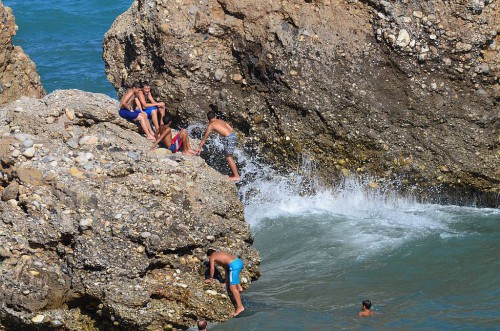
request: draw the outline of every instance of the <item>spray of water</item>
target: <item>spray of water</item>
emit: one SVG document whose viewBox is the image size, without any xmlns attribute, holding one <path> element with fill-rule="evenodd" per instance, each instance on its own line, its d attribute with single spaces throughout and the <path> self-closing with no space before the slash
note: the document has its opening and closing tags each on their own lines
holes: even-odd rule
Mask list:
<svg viewBox="0 0 500 331">
<path fill-rule="evenodd" d="M 295 169 L 285 174 L 278 172 L 257 157 L 250 157 L 243 150 L 237 149 L 234 156 L 237 161 L 242 179 L 239 189 L 240 197 L 245 206 L 245 218 L 257 232 L 267 230 L 273 226 L 280 226 L 290 234 L 292 226 L 302 230 L 302 236 L 313 236 L 310 232 L 316 232 L 311 240 L 323 242 L 325 247 L 342 241 L 345 254 L 359 258 L 365 256 L 367 252 L 375 254 L 392 250 L 404 244 L 433 235 L 438 235 L 442 238 L 465 235 L 468 231 L 454 225 L 458 222 L 462 222 L 467 212 L 476 213 L 478 209 L 421 203 L 411 196 L 402 196 L 387 187 L 394 186 L 378 182 L 377 187 L 373 187 L 374 178 L 364 177 L 350 177 L 342 178 L 335 185 L 325 186 L 316 175 L 316 164 L 306 154 L 299 159 Z M 222 152 L 222 144 L 219 136 L 214 136 L 207 144 L 206 158 L 208 163 L 219 169 L 227 168 Z M 363 247 L 362 251 L 352 247 Z M 321 229 L 318 234 L 315 229 Z"/>
</svg>

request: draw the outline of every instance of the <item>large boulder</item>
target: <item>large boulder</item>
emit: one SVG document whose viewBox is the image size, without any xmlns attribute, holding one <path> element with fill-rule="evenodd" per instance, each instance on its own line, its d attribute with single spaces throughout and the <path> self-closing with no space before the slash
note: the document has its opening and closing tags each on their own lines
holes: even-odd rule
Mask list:
<svg viewBox="0 0 500 331">
<path fill-rule="evenodd" d="M 251 246 L 253 240 L 249 226 L 245 221 L 235 185 L 201 159 L 168 152 L 163 148 L 150 153 L 151 143 L 137 133 L 137 127 L 118 117 L 116 101 L 104 95 L 70 90 L 54 92 L 42 99 L 22 98 L 0 109 L 0 196 L 0 329 L 15 330 L 150 330 L 183 329 L 195 324 L 197 317 L 219 322 L 230 318 L 234 308 L 226 291 L 220 285 L 204 283 L 206 250 L 211 247 L 241 256 L 246 266 L 242 274 L 244 288 L 259 277 L 259 255 Z"/>
<path fill-rule="evenodd" d="M 14 15 L 9 7 L 4 7 L 2 1 L 0 0 L 0 94 L 0 106 L 24 96 L 28 96 L 38 98 L 45 96 L 45 91 L 42 85 L 34 63 L 23 51 L 21 47 L 12 45 L 12 36 L 14 36 L 18 28 L 15 22 Z"/>
<path fill-rule="evenodd" d="M 103 55 L 109 80 L 119 92 L 134 81 L 146 79 L 154 83 L 158 98 L 167 101 L 173 114 L 180 120 L 201 120 L 211 104 L 216 104 L 240 134 L 243 143 L 277 166 L 287 168 L 296 167 L 297 156 L 312 157 L 318 164 L 317 170 L 327 179 L 344 176 L 376 177 L 371 187 L 380 187 L 388 183 L 421 196 L 440 197 L 441 201 L 497 206 L 500 183 L 499 115 L 500 87 L 498 78 L 500 73 L 500 11 L 495 1 L 446 1 L 420 2 L 367 0 L 363 1 L 322 0 L 312 1 L 260 1 L 210 0 L 204 1 L 136 0 L 127 12 L 118 17 L 105 37 Z"/>
</svg>

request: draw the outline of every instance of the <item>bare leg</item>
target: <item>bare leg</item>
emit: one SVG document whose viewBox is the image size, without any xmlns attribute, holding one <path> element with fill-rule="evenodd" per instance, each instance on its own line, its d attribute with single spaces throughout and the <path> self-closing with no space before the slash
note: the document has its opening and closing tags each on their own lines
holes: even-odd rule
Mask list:
<svg viewBox="0 0 500 331">
<path fill-rule="evenodd" d="M 195 153 L 196 152 L 192 150 L 189 142 L 189 138 L 188 133 L 186 129 L 182 129 L 180 133 L 180 137 L 182 138 L 183 144 L 183 154 L 188 155 L 194 155 Z"/>
<path fill-rule="evenodd" d="M 155 132 L 159 132 L 159 123 L 157 114 L 158 110 L 153 110 L 151 113 L 152 120 L 155 130 Z"/>
<path fill-rule="evenodd" d="M 238 290 L 237 285 L 229 285 L 230 290 L 233 295 L 234 299 L 236 303 L 236 308 L 234 312 L 233 311 L 233 316 L 236 316 L 246 309 L 242 306 L 241 297 L 239 290 L 238 292 Z"/>
<path fill-rule="evenodd" d="M 158 106 L 159 112 L 160 110 L 161 117 L 162 119 L 165 115 L 165 105 L 162 101 L 160 104 L 160 106 Z"/>
<path fill-rule="evenodd" d="M 243 289 L 241 285 L 239 283 L 237 286 L 238 291 L 241 292 L 243 291 Z"/>
<path fill-rule="evenodd" d="M 229 166 L 232 172 L 232 175 L 228 178 L 234 181 L 239 181 L 240 179 L 240 178 L 236 164 L 232 156 L 233 155 L 226 155 L 226 159 Z"/>
<path fill-rule="evenodd" d="M 142 114 L 139 114 L 136 120 L 137 121 L 140 123 L 141 127 L 146 135 L 146 138 L 149 140 L 155 140 L 153 133 L 152 135 L 152 130 L 150 126 L 148 118 L 146 114 L 140 113 Z"/>
</svg>

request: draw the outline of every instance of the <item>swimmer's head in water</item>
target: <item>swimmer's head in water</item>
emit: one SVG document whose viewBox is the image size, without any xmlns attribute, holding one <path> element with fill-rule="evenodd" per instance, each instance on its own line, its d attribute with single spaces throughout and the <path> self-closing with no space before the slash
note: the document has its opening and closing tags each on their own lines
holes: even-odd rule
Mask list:
<svg viewBox="0 0 500 331">
<path fill-rule="evenodd" d="M 367 309 L 369 309 L 367 310 L 371 309 L 372 304 L 370 300 L 366 299 L 368 300 L 364 300 L 362 303 L 362 307 L 363 306 Z"/>
</svg>

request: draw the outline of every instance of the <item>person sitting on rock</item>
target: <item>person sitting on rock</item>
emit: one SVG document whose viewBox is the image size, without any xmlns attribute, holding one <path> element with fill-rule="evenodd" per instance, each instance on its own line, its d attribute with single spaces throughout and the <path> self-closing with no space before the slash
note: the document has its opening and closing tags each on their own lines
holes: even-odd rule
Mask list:
<svg viewBox="0 0 500 331">
<path fill-rule="evenodd" d="M 172 138 L 172 131 L 170 127 L 172 120 L 171 115 L 166 115 L 158 122 L 162 123 L 159 128 L 159 134 L 150 150 L 152 151 L 156 149 L 161 142 L 173 153 L 175 153 L 182 149 L 183 154 L 188 155 L 193 155 L 196 153 L 191 149 L 190 145 L 188 133 L 186 129 L 183 129 Z"/>
<path fill-rule="evenodd" d="M 127 90 L 123 96 L 120 101 L 119 108 L 119 115 L 123 118 L 130 121 L 140 122 L 139 123 L 148 140 L 155 140 L 148 118 L 147 114 L 143 110 L 139 101 L 138 96 L 140 89 L 140 83 L 134 83 L 131 88 Z"/>
<path fill-rule="evenodd" d="M 148 116 L 148 118 L 152 120 L 155 130 L 155 137 L 159 136 L 160 123 L 158 118 L 162 118 L 165 114 L 165 102 L 156 102 L 151 93 L 151 87 L 148 81 L 143 81 L 141 85 L 141 89 L 138 93 L 138 98 L 142 107 L 144 111 Z M 160 116 L 157 115 L 158 111 L 162 115 Z"/>
<path fill-rule="evenodd" d="M 245 310 L 244 306 L 242 304 L 240 292 L 243 290 L 240 282 L 239 277 L 240 273 L 243 268 L 243 264 L 242 260 L 237 257 L 225 252 L 216 251 L 213 249 L 209 249 L 207 252 L 207 256 L 209 257 L 210 267 L 210 271 L 209 278 L 204 280 L 206 283 L 210 283 L 213 281 L 215 272 L 215 263 L 218 263 L 224 266 L 225 270 L 226 283 L 224 284 L 228 285 L 231 292 L 236 303 L 236 308 L 234 312 L 233 311 L 233 316 L 236 316 Z"/>
</svg>

